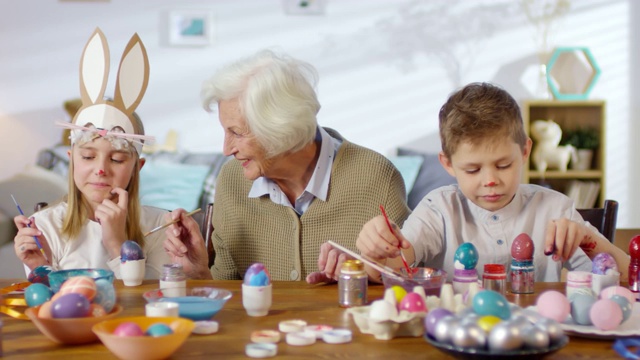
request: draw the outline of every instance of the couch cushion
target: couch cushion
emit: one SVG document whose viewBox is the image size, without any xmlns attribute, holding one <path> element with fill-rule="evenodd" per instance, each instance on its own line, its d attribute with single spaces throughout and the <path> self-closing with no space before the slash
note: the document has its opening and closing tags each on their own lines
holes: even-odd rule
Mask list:
<svg viewBox="0 0 640 360">
<path fill-rule="evenodd" d="M 188 211 L 198 207 L 204 181 L 210 171 L 210 166 L 206 165 L 198 165 L 175 163 L 163 161 L 148 161 L 141 170 L 140 175 L 140 198 L 141 204 L 153 206 L 169 210 L 173 210 L 177 208 L 182 208 Z"/>
<path fill-rule="evenodd" d="M 408 194 L 408 206 L 413 210 L 428 192 L 439 187 L 456 183 L 456 179 L 447 173 L 439 162 L 437 153 L 423 153 L 413 150 L 403 148 L 399 148 L 397 152 L 399 156 L 421 156 L 424 160 L 418 174 L 414 184 Z"/>
</svg>

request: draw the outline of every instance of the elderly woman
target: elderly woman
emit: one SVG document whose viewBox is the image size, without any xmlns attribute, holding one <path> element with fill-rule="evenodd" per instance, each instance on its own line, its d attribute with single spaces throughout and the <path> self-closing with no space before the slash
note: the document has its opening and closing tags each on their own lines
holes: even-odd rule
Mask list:
<svg viewBox="0 0 640 360">
<path fill-rule="evenodd" d="M 324 282 L 335 279 L 346 256 L 331 247 L 326 241 L 333 240 L 353 250 L 359 231 L 368 219 L 380 213 L 379 205 L 384 205 L 391 219 L 401 225 L 411 211 L 407 206 L 403 180 L 396 168 L 380 154 L 347 141 L 338 132 L 318 125 L 316 116 L 320 108 L 315 89 L 318 74 L 310 64 L 265 50 L 220 69 L 213 78 L 204 83 L 202 91 L 204 107 L 208 111 L 217 106 L 219 121 L 225 132 L 224 154 L 236 158 L 224 165 L 217 180 L 213 215 L 215 260 L 210 270 L 203 240 L 197 225 L 191 218 L 183 217 L 184 210 L 178 209 L 169 215 L 172 219 L 184 218 L 167 229 L 165 248 L 173 262 L 182 264 L 186 273 L 192 278 L 241 279 L 251 263 L 260 262 L 266 266 L 273 280 L 306 280 L 311 283 Z"/>
</svg>

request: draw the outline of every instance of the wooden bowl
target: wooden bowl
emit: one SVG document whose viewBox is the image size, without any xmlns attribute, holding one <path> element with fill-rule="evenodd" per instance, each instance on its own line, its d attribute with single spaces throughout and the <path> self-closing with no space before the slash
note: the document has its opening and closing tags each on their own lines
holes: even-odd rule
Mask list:
<svg viewBox="0 0 640 360">
<path fill-rule="evenodd" d="M 70 345 L 84 344 L 98 341 L 96 334 L 92 331 L 92 327 L 97 323 L 114 318 L 123 310 L 122 306 L 116 304 L 110 313 L 104 316 L 98 317 L 66 318 L 41 318 L 37 316 L 40 306 L 28 308 L 25 313 L 29 318 L 44 335 L 51 340 L 58 343 Z"/>
</svg>

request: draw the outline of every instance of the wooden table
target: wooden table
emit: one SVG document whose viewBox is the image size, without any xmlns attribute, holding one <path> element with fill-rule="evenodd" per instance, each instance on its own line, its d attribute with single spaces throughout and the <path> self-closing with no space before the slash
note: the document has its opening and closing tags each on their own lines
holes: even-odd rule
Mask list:
<svg viewBox="0 0 640 360">
<path fill-rule="evenodd" d="M 337 305 L 337 285 L 314 286 L 301 282 L 277 282 L 273 284 L 273 306 L 267 316 L 254 318 L 247 316 L 242 306 L 240 281 L 189 281 L 190 285 L 211 286 L 228 289 L 233 292 L 233 296 L 221 311 L 213 318 L 220 323 L 220 331 L 212 335 L 192 335 L 182 347 L 173 355 L 173 359 L 200 358 L 227 359 L 248 359 L 244 352 L 246 344 L 250 343 L 251 331 L 265 329 L 277 329 L 279 321 L 293 319 L 302 319 L 311 324 L 327 324 L 335 327 L 352 329 L 354 335 L 352 343 L 341 345 L 329 345 L 320 340 L 314 345 L 303 347 L 288 346 L 283 339 L 278 345 L 278 358 L 321 358 L 359 359 L 364 357 L 384 360 L 406 358 L 450 359 L 446 355 L 430 345 L 422 338 L 396 338 L 388 341 L 377 340 L 371 335 L 361 334 L 345 310 Z M 73 358 L 116 359 L 101 343 L 73 346 L 63 346 L 49 340 L 29 321 L 15 319 L 2 315 L 4 324 L 2 345 L 5 359 L 69 359 Z M 547 359 L 609 359 L 620 358 L 612 349 L 612 340 L 596 340 L 572 337 L 568 345 Z M 141 293 L 158 287 L 158 281 L 146 281 L 139 287 L 125 287 L 120 280 L 115 280 L 118 301 L 125 309 L 120 316 L 135 316 L 144 315 L 144 300 Z M 533 305 L 538 294 L 546 289 L 564 290 L 564 283 L 536 283 L 536 294 L 526 295 L 507 295 L 508 300 L 523 306 Z M 373 284 L 369 289 L 369 301 L 382 298 L 384 288 Z M 0 287 L 8 286 L 17 280 L 0 279 Z"/>
</svg>

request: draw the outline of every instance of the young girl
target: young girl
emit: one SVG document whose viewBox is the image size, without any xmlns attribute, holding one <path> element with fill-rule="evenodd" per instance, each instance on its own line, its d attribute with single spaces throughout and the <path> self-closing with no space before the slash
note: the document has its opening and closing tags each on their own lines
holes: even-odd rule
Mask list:
<svg viewBox="0 0 640 360">
<path fill-rule="evenodd" d="M 157 232 L 145 238 L 143 233 L 164 223 L 163 216 L 167 211 L 149 207 L 141 207 L 139 203 L 139 173 L 145 161 L 140 157 L 143 141 L 153 139 L 144 135 L 143 124 L 134 112 L 144 93 L 148 82 L 148 61 L 144 47 L 137 34 L 132 37 L 122 57 L 119 74 L 127 74 L 126 78 L 119 77 L 116 82 L 115 101 L 103 100 L 109 68 L 108 47 L 103 33 L 97 28 L 84 49 L 80 70 L 82 99 L 83 105 L 76 114 L 72 124 L 61 122 L 61 126 L 71 129 L 71 148 L 69 152 L 69 192 L 66 199 L 37 213 L 30 219 L 24 216 L 17 216 L 14 221 L 19 230 L 14 240 L 14 250 L 29 272 L 38 266 L 50 264 L 54 269 L 95 268 L 110 268 L 120 278 L 120 248 L 126 240 L 136 241 L 143 249 L 146 260 L 146 278 L 158 278 L 163 264 L 170 261 L 162 247 L 164 232 Z M 45 259 L 33 237 L 37 237 L 46 255 Z"/>
</svg>

